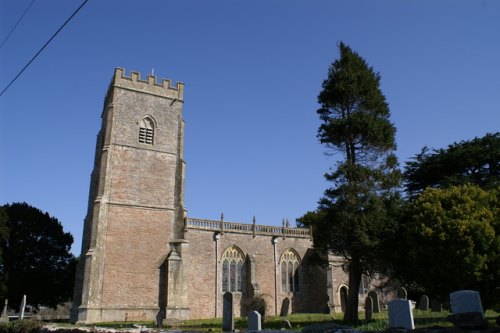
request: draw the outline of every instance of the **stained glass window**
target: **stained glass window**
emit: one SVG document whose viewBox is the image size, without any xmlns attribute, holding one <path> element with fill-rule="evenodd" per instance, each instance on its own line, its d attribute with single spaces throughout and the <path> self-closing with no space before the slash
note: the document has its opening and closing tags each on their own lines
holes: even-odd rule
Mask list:
<svg viewBox="0 0 500 333">
<path fill-rule="evenodd" d="M 297 253 L 292 249 L 287 249 L 282 255 L 280 260 L 281 264 L 281 276 L 282 292 L 299 292 L 299 280 L 300 276 L 299 273 L 300 259 Z"/>
<path fill-rule="evenodd" d="M 222 291 L 240 292 L 243 290 L 244 280 L 244 256 L 242 252 L 235 246 L 231 246 L 224 252 L 221 259 L 223 263 L 222 268 Z"/>
</svg>

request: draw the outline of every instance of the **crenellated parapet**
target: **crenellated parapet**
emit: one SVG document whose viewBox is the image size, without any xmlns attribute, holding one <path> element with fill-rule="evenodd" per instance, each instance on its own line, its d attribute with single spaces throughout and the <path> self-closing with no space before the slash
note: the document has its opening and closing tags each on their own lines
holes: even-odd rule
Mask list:
<svg viewBox="0 0 500 333">
<path fill-rule="evenodd" d="M 148 74 L 145 80 L 141 78 L 141 74 L 138 72 L 132 71 L 128 77 L 123 68 L 116 68 L 112 82 L 112 86 L 118 87 L 159 96 L 179 101 L 183 101 L 183 96 L 184 84 L 181 82 L 177 82 L 175 86 L 172 86 L 172 81 L 167 79 L 162 79 L 159 84 L 155 75 Z"/>
</svg>

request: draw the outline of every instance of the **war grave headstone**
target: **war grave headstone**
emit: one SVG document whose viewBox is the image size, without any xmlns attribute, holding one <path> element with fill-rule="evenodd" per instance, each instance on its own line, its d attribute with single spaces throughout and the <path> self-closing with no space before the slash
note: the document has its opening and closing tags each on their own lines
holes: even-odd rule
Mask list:
<svg viewBox="0 0 500 333">
<path fill-rule="evenodd" d="M 261 316 L 259 312 L 255 311 L 251 311 L 248 316 L 248 330 L 251 331 L 260 331 L 262 330 L 261 321 Z"/>
<path fill-rule="evenodd" d="M 486 327 L 487 323 L 485 319 L 479 292 L 471 290 L 461 290 L 450 293 L 450 305 L 452 314 L 447 317 L 449 321 L 453 323 L 457 327 L 466 329 L 469 328 L 479 328 Z"/>
<path fill-rule="evenodd" d="M 429 299 L 427 295 L 422 295 L 418 304 L 418 309 L 424 311 L 428 311 L 429 309 Z"/>
<path fill-rule="evenodd" d="M 389 328 L 403 328 L 407 330 L 412 330 L 415 328 L 414 324 L 413 315 L 411 308 L 411 301 L 402 299 L 397 299 L 388 303 L 389 321 Z"/>
<path fill-rule="evenodd" d="M 222 331 L 225 332 L 232 332 L 234 329 L 234 313 L 233 306 L 234 308 L 233 298 L 233 294 L 230 292 L 226 292 L 223 296 L 223 316 Z"/>
<path fill-rule="evenodd" d="M 380 304 L 379 297 L 377 293 L 377 292 L 373 291 L 373 290 L 368 293 L 368 296 L 372 298 L 373 309 L 373 313 L 380 313 Z"/>
<path fill-rule="evenodd" d="M 373 308 L 373 301 L 372 297 L 368 296 L 367 295 L 365 302 L 365 319 L 368 321 L 372 320 Z"/>
</svg>

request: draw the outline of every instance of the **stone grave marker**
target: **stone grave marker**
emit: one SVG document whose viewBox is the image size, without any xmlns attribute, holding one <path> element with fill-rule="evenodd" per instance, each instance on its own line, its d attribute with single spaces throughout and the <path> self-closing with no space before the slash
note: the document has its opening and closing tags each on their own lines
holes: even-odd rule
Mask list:
<svg viewBox="0 0 500 333">
<path fill-rule="evenodd" d="M 407 292 L 405 288 L 401 287 L 400 287 L 397 292 L 397 297 L 400 299 L 407 299 Z"/>
<path fill-rule="evenodd" d="M 450 300 L 451 312 L 455 314 L 471 312 L 477 312 L 484 313 L 482 306 L 479 292 L 470 290 L 461 290 L 454 292 L 450 293 Z"/>
<path fill-rule="evenodd" d="M 8 322 L 9 320 L 7 312 L 8 306 L 8 299 L 5 299 L 5 302 L 3 310 L 0 316 L 0 322 Z"/>
<path fill-rule="evenodd" d="M 428 311 L 429 309 L 429 299 L 427 295 L 422 295 L 418 304 L 418 309 L 424 311 Z"/>
<path fill-rule="evenodd" d="M 285 317 L 288 316 L 289 312 L 290 304 L 290 299 L 287 297 L 283 300 L 281 309 L 280 314 L 281 317 Z"/>
<path fill-rule="evenodd" d="M 380 313 L 380 308 L 381 310 L 379 298 L 378 293 L 372 290 L 368 294 L 368 296 L 372 298 L 373 309 L 373 313 Z"/>
<path fill-rule="evenodd" d="M 368 296 L 367 296 L 365 300 L 365 320 L 369 321 L 372 320 L 373 308 L 373 301 L 372 297 Z"/>
<path fill-rule="evenodd" d="M 23 298 L 20 305 L 19 318 L 19 320 L 23 320 L 24 319 L 24 315 L 26 304 L 26 295 L 23 295 Z"/>
<path fill-rule="evenodd" d="M 261 323 L 261 316 L 259 312 L 255 311 L 251 311 L 248 316 L 248 330 L 251 331 L 260 331 L 262 330 Z"/>
<path fill-rule="evenodd" d="M 442 303 L 440 301 L 436 299 L 432 299 L 431 302 L 431 312 L 442 312 Z"/>
<path fill-rule="evenodd" d="M 470 329 L 486 327 L 487 323 L 484 317 L 484 313 L 481 302 L 480 295 L 477 291 L 467 290 L 462 290 L 450 293 L 450 305 L 452 314 L 446 318 L 457 327 L 464 329 Z"/>
<path fill-rule="evenodd" d="M 416 327 L 414 325 L 413 314 L 411 308 L 411 301 L 402 299 L 397 299 L 388 303 L 389 321 L 389 328 L 403 328 L 407 330 L 412 330 Z"/>
<path fill-rule="evenodd" d="M 234 329 L 234 313 L 233 306 L 234 308 L 233 299 L 233 294 L 230 292 L 226 292 L 223 296 L 223 316 L 222 331 L 225 332 L 232 332 Z"/>
</svg>

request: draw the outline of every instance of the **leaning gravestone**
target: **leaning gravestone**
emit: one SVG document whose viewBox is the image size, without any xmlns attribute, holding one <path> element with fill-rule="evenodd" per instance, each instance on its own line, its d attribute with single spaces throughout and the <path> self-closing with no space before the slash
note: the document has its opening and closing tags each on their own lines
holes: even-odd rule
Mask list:
<svg viewBox="0 0 500 333">
<path fill-rule="evenodd" d="M 261 323 L 261 316 L 259 312 L 255 311 L 251 311 L 248 316 L 248 331 L 260 331 L 262 330 Z"/>
<path fill-rule="evenodd" d="M 365 320 L 369 321 L 372 320 L 373 308 L 373 299 L 369 296 L 367 296 L 365 302 Z"/>
<path fill-rule="evenodd" d="M 380 303 L 379 298 L 377 292 L 376 292 L 372 290 L 368 294 L 369 297 L 371 297 L 373 306 L 373 313 L 380 313 Z"/>
<path fill-rule="evenodd" d="M 429 299 L 427 295 L 422 295 L 418 304 L 418 309 L 424 311 L 428 311 L 429 309 Z"/>
<path fill-rule="evenodd" d="M 389 321 L 389 328 L 403 328 L 407 330 L 412 330 L 416 327 L 414 325 L 413 314 L 411 308 L 411 301 L 402 299 L 397 299 L 388 303 Z"/>
<path fill-rule="evenodd" d="M 232 332 L 234 329 L 234 321 L 233 300 L 233 294 L 230 292 L 226 292 L 223 296 L 223 316 L 222 331 L 225 332 Z"/>
<path fill-rule="evenodd" d="M 8 306 L 8 299 L 5 299 L 5 304 L 2 312 L 0 316 L 0 323 L 3 322 L 8 322 L 9 320 L 7 312 Z"/>
<path fill-rule="evenodd" d="M 21 302 L 19 314 L 19 320 L 23 320 L 24 319 L 24 315 L 26 304 L 26 295 L 23 295 L 23 298 Z"/>
<path fill-rule="evenodd" d="M 448 318 L 455 326 L 465 329 L 480 328 L 485 327 L 487 324 L 484 317 L 484 313 L 481 302 L 480 295 L 477 291 L 467 290 L 462 290 L 450 293 L 450 305 L 452 313 Z"/>
<path fill-rule="evenodd" d="M 407 299 L 407 292 L 405 288 L 401 287 L 400 287 L 397 292 L 397 297 L 400 299 Z"/>
</svg>

